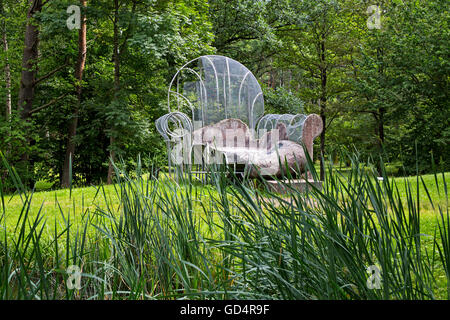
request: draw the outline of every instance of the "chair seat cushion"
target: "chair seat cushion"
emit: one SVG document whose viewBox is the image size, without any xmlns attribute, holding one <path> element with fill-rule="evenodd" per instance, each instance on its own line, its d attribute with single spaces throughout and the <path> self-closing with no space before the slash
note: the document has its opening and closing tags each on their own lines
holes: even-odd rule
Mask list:
<svg viewBox="0 0 450 320">
<path fill-rule="evenodd" d="M 223 154 L 228 164 L 243 164 L 247 165 L 250 171 L 250 176 L 255 177 L 259 174 L 264 176 L 271 175 L 278 176 L 285 172 L 286 172 L 286 164 L 290 171 L 304 170 L 306 163 L 306 159 L 304 150 L 302 146 L 295 142 L 287 140 L 278 141 L 271 149 L 259 148 L 235 147 L 211 147 L 215 150 Z"/>
</svg>

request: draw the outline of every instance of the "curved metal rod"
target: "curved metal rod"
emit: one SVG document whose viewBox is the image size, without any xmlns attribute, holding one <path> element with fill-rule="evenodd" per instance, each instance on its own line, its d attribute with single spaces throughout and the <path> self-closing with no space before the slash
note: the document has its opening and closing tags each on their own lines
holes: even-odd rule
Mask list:
<svg viewBox="0 0 450 320">
<path fill-rule="evenodd" d="M 202 116 L 202 120 L 203 122 L 204 114 L 204 108 L 203 103 L 207 104 L 207 90 L 203 80 L 202 81 L 201 75 L 191 68 L 186 67 L 183 69 L 191 72 L 198 77 L 198 78 L 200 82 L 201 86 L 203 86 L 205 98 L 204 102 L 201 98 L 202 107 L 201 105 Z M 168 106 L 169 112 L 171 112 L 170 105 L 170 99 L 169 102 Z M 194 121 L 194 114 L 193 112 L 193 118 L 192 118 Z M 200 95 L 202 91 L 203 90 L 200 90 Z M 175 92 L 173 91 L 172 91 L 169 89 L 171 92 Z M 177 84 L 177 88 L 178 90 L 178 86 Z M 177 94 L 179 94 L 178 91 Z M 188 99 L 186 98 L 185 98 L 186 100 Z"/>
<path fill-rule="evenodd" d="M 192 119 L 194 119 L 194 110 L 195 108 L 189 100 L 184 96 L 176 92 L 172 91 L 168 92 L 171 93 L 183 98 L 188 104 L 191 110 L 192 114 Z"/>
<path fill-rule="evenodd" d="M 241 104 L 241 92 L 243 85 L 243 84 L 245 81 L 248 75 L 252 73 L 249 71 L 248 71 L 243 78 L 240 85 L 238 96 L 238 106 L 242 105 Z"/>
<path fill-rule="evenodd" d="M 297 114 L 293 116 L 289 124 L 288 136 L 290 137 L 297 133 L 299 133 L 299 135 L 297 139 L 295 140 L 301 139 L 304 123 L 307 117 L 305 114 Z M 302 118 L 298 120 L 295 119 L 298 117 Z M 297 127 L 296 124 L 296 123 L 298 123 Z"/>
<path fill-rule="evenodd" d="M 200 81 L 202 88 L 205 93 L 205 100 L 207 104 L 207 90 L 205 84 L 200 75 L 191 68 L 185 68 L 190 64 L 194 62 L 203 58 L 210 63 L 213 69 L 216 84 L 217 96 L 217 100 L 220 104 L 219 85 L 218 76 L 216 66 L 211 58 L 216 57 L 225 59 L 227 68 L 228 80 L 228 97 L 226 97 L 226 87 L 224 92 L 225 100 L 225 115 L 227 116 L 228 111 L 228 107 L 230 103 L 231 91 L 231 76 L 229 64 L 229 58 L 221 55 L 204 55 L 191 60 L 186 63 L 180 68 L 177 71 L 170 81 L 168 93 L 167 98 L 169 111 L 171 111 L 170 106 L 170 92 L 174 92 L 171 89 L 173 86 L 175 80 L 180 74 L 183 69 L 187 69 L 191 72 L 195 74 Z M 239 86 L 238 104 L 240 107 L 241 103 L 242 88 L 249 74 L 253 75 L 246 67 L 242 65 L 247 71 Z M 257 80 L 256 82 L 255 80 L 258 91 L 261 92 L 261 88 Z M 202 106 L 202 112 L 203 120 L 205 120 L 204 117 L 204 106 Z M 248 111 L 253 112 L 253 110 L 247 110 Z M 226 86 L 224 83 L 224 88 Z M 253 123 L 256 121 L 252 121 Z"/>
<path fill-rule="evenodd" d="M 170 92 L 174 92 L 171 89 L 173 85 L 173 83 L 182 70 L 186 69 L 190 69 L 193 71 L 191 68 L 186 68 L 186 65 L 187 66 L 195 61 L 200 59 L 205 58 L 208 60 L 212 67 L 214 72 L 216 83 L 217 97 L 217 101 L 220 102 L 219 94 L 219 90 L 218 79 L 217 71 L 213 62 L 209 57 L 209 56 L 204 55 L 206 56 L 201 56 L 191 60 L 186 63 L 180 68 L 178 70 L 173 77 L 169 85 L 168 94 L 168 108 L 169 112 L 171 111 L 170 106 Z M 204 109 L 202 105 L 202 122 L 204 122 Z M 197 72 L 197 78 L 198 76 L 199 80 L 203 82 L 200 75 Z M 227 57 L 215 55 L 210 55 L 213 57 L 221 57 L 225 58 Z M 206 93 L 206 88 L 203 83 L 204 88 Z M 207 95 L 206 98 L 207 99 Z M 207 104 L 207 100 L 206 101 Z"/>
<path fill-rule="evenodd" d="M 284 118 L 289 118 L 292 116 L 289 114 L 281 114 L 277 119 L 275 127 L 277 127 L 281 120 L 282 121 L 288 121 L 290 120 Z"/>
<path fill-rule="evenodd" d="M 261 127 L 265 129 L 268 119 L 274 114 L 267 114 L 265 115 L 259 120 L 258 127 L 257 127 L 259 131 L 260 127 Z M 263 123 L 265 124 L 262 124 Z"/>
<path fill-rule="evenodd" d="M 213 62 L 209 57 L 209 56 L 205 55 L 207 56 L 202 56 L 205 58 L 210 62 L 212 67 L 213 67 L 216 83 L 217 97 L 218 104 L 219 102 L 220 104 L 219 93 L 219 87 L 217 71 Z"/>
<path fill-rule="evenodd" d="M 273 128 L 277 126 L 275 125 L 274 127 L 273 120 L 277 121 L 275 120 L 278 119 L 279 115 L 275 114 L 269 114 L 269 120 L 268 120 L 271 126 L 270 130 L 275 129 Z"/>
<path fill-rule="evenodd" d="M 203 80 L 202 81 L 201 75 L 191 68 L 184 68 L 184 69 L 189 71 L 195 74 L 198 78 L 202 86 L 203 86 L 204 92 L 206 98 L 207 100 L 207 90 Z"/>
<path fill-rule="evenodd" d="M 207 100 L 207 91 L 204 82 L 199 74 L 194 70 L 190 68 L 185 68 L 182 70 L 186 70 L 192 72 L 198 78 L 204 92 L 206 98 Z M 176 91 L 172 91 L 170 87 L 168 93 L 169 98 L 168 103 L 168 108 L 169 112 L 173 112 L 172 111 L 170 107 L 170 92 L 174 92 Z M 177 90 L 176 94 L 181 95 L 178 91 L 178 83 L 177 85 Z M 202 89 L 200 92 L 201 93 Z M 178 105 L 177 106 L 178 108 Z"/>
<path fill-rule="evenodd" d="M 223 75 L 223 90 L 224 104 L 224 108 L 225 118 L 229 118 L 227 116 L 227 106 L 228 102 L 227 99 L 228 99 L 226 91 L 226 73 L 224 70 Z"/>
<path fill-rule="evenodd" d="M 250 110 L 250 114 L 253 115 L 253 113 L 254 105 L 256 101 L 259 96 L 262 96 L 262 92 L 259 92 L 255 97 L 252 103 Z M 255 129 L 255 127 L 253 123 L 253 118 L 250 119 L 252 120 L 249 119 L 250 128 Z"/>
<path fill-rule="evenodd" d="M 264 130 L 266 131 L 264 133 L 269 131 L 273 129 L 272 118 L 277 117 L 277 115 L 275 114 L 267 114 L 262 117 L 259 120 L 257 127 L 257 131 L 258 137 L 260 137 L 262 136 L 261 131 Z M 268 129 L 268 125 L 270 122 L 270 130 Z"/>
<path fill-rule="evenodd" d="M 181 71 L 182 70 L 188 65 L 193 62 L 200 59 L 202 57 L 198 57 L 196 58 L 191 60 L 186 63 L 180 68 L 177 71 L 173 77 L 169 84 L 168 97 L 168 106 L 170 106 L 170 93 L 173 83 L 178 75 Z"/>
<path fill-rule="evenodd" d="M 304 114 L 295 114 L 292 118 L 290 124 L 291 125 L 293 124 L 296 117 L 302 117 L 304 118 L 300 121 L 304 121 L 306 119 L 306 115 Z"/>
<path fill-rule="evenodd" d="M 231 92 L 231 82 L 229 62 L 229 60 L 226 56 L 226 62 L 228 78 L 228 96 L 231 97 L 232 97 Z M 225 113 L 226 117 L 228 116 Z M 227 106 L 228 108 L 228 103 Z"/>
</svg>

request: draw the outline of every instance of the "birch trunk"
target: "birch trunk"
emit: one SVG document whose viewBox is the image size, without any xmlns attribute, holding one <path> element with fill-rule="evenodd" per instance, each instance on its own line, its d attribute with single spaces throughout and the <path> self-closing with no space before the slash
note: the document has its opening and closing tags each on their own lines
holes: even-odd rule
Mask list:
<svg viewBox="0 0 450 320">
<path fill-rule="evenodd" d="M 86 18 L 84 12 L 82 12 L 78 41 L 78 57 L 75 69 L 75 75 L 76 81 L 75 88 L 77 96 L 77 102 L 74 108 L 72 116 L 68 128 L 68 133 L 67 144 L 62 176 L 61 185 L 64 188 L 70 186 L 70 177 L 71 165 L 72 165 L 75 152 L 75 146 L 74 139 L 76 135 L 78 120 L 78 116 L 82 98 L 82 82 L 85 66 L 87 49 L 86 42 L 86 35 L 87 31 Z M 88 0 L 80 0 L 80 5 L 85 8 Z"/>
</svg>

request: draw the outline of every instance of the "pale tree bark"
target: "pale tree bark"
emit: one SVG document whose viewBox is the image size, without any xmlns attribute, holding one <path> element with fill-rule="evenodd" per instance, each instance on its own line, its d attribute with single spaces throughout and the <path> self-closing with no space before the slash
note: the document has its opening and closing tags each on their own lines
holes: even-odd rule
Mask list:
<svg viewBox="0 0 450 320">
<path fill-rule="evenodd" d="M 120 88 L 120 63 L 119 40 L 119 29 L 118 25 L 119 11 L 119 0 L 114 0 L 114 19 L 113 26 L 114 24 L 113 46 L 113 50 L 114 72 L 114 92 L 115 96 L 114 99 L 118 99 Z M 115 147 L 114 128 L 111 128 L 110 145 L 110 156 L 108 172 L 107 179 L 107 184 L 111 184 L 114 170 L 113 165 L 116 156 Z"/>
<path fill-rule="evenodd" d="M 5 116 L 6 120 L 9 121 L 11 116 L 12 111 L 11 102 L 11 74 L 8 53 L 9 48 L 8 47 L 7 34 L 6 25 L 6 21 L 3 21 L 2 26 L 2 37 L 3 47 L 5 54 L 5 85 L 6 89 Z M 0 0 L 0 14 L 4 16 L 4 9 L 3 0 Z"/>
<path fill-rule="evenodd" d="M 70 187 L 70 169 L 73 162 L 75 151 L 75 145 L 74 140 L 76 133 L 78 122 L 78 118 L 82 97 L 82 82 L 86 59 L 87 50 L 86 41 L 87 26 L 86 23 L 86 17 L 83 10 L 82 10 L 78 40 L 78 57 L 75 69 L 75 75 L 76 81 L 75 88 L 77 96 L 77 102 L 74 108 L 72 116 L 68 128 L 68 134 L 65 158 L 62 175 L 61 186 L 64 187 Z M 88 0 L 80 0 L 80 5 L 85 8 Z"/>
<path fill-rule="evenodd" d="M 4 34 L 3 37 L 4 48 L 6 55 L 5 71 L 6 93 L 6 121 L 10 121 L 12 111 L 11 102 L 11 75 L 10 66 L 7 54 L 8 50 L 8 44 L 6 34 Z"/>
</svg>

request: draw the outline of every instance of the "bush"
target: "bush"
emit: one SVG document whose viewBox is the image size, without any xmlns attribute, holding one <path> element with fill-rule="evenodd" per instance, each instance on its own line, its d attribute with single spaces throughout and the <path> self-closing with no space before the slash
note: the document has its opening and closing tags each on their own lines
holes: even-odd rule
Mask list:
<svg viewBox="0 0 450 320">
<path fill-rule="evenodd" d="M 55 182 L 51 182 L 44 180 L 39 180 L 35 182 L 35 186 L 34 187 L 36 192 L 49 190 L 53 187 L 54 183 Z"/>
</svg>

